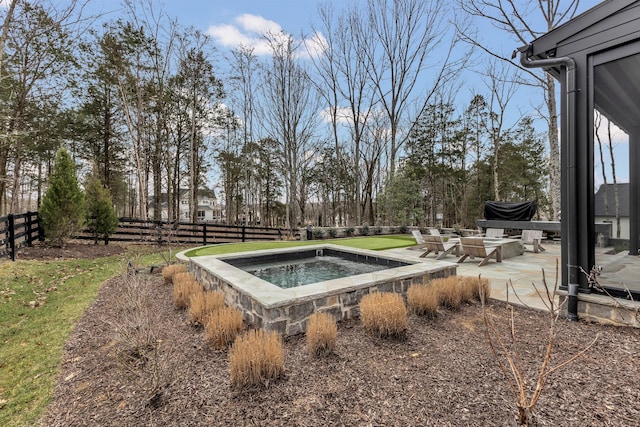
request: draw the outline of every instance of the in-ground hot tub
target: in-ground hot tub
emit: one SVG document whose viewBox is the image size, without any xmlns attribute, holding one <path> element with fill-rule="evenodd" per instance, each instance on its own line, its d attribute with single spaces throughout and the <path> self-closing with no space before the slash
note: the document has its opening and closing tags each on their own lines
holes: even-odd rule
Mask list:
<svg viewBox="0 0 640 427">
<path fill-rule="evenodd" d="M 225 255 L 196 257 L 190 258 L 189 268 L 204 287 L 210 290 L 221 290 L 225 295 L 225 303 L 241 310 L 247 323 L 253 326 L 276 331 L 286 335 L 293 335 L 304 332 L 309 315 L 317 311 L 329 312 L 337 321 L 359 315 L 358 305 L 362 296 L 372 292 L 396 292 L 405 294 L 410 285 L 426 283 L 434 278 L 456 275 L 456 264 L 436 261 L 428 263 L 408 260 L 374 251 L 325 244 L 273 250 L 265 250 Z M 322 257 L 328 255 L 369 264 L 383 265 L 389 268 L 376 271 L 286 288 L 282 288 L 240 269 L 254 264 L 267 262 L 280 264 L 284 261 L 293 261 L 313 257 Z"/>
</svg>

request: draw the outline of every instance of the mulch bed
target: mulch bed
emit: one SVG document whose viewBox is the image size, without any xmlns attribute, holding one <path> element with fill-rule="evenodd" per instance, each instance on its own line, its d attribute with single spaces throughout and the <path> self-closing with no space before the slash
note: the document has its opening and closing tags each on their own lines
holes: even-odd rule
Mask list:
<svg viewBox="0 0 640 427">
<path fill-rule="evenodd" d="M 434 320 L 410 315 L 408 335 L 405 340 L 376 338 L 365 331 L 357 319 L 339 323 L 338 348 L 334 356 L 318 357 L 306 353 L 304 335 L 285 339 L 285 376 L 265 387 L 240 391 L 231 386 L 226 352 L 212 348 L 205 343 L 203 330 L 189 325 L 186 313 L 172 306 L 172 290 L 159 276 L 139 275 L 135 279 L 125 275 L 105 282 L 94 304 L 87 310 L 68 340 L 54 397 L 41 423 L 47 426 L 249 426 L 314 426 L 515 425 L 514 396 L 485 337 L 480 303 L 467 305 L 457 312 L 442 310 Z M 640 373 L 638 369 L 640 350 L 640 330 L 560 320 L 552 362 L 554 366 L 581 351 L 598 335 L 597 343 L 576 361 L 552 374 L 535 409 L 537 425 L 563 426 L 590 425 L 638 425 L 640 418 Z M 124 308 L 133 291 L 141 295 L 147 324 L 152 325 L 163 352 L 142 360 L 123 359 L 123 344 L 117 332 L 127 325 L 128 311 Z M 549 323 L 547 314 L 516 307 L 514 316 L 523 370 L 533 379 L 542 359 Z M 509 312 L 504 303 L 494 302 L 491 307 L 496 323 L 508 331 Z"/>
<path fill-rule="evenodd" d="M 102 243 L 98 244 L 74 242 L 67 243 L 64 247 L 57 247 L 49 246 L 41 242 L 35 242 L 32 247 L 22 247 L 16 253 L 16 260 L 45 260 L 49 261 L 75 259 L 91 259 L 103 257 L 119 255 L 127 251 L 127 247 L 112 243 L 106 246 Z"/>
</svg>

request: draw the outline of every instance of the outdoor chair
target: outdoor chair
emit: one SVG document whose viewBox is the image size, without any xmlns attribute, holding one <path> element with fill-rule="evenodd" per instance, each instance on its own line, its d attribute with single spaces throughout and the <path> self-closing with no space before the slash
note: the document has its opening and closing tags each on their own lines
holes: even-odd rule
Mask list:
<svg viewBox="0 0 640 427">
<path fill-rule="evenodd" d="M 522 244 L 527 245 L 533 245 L 533 253 L 538 253 L 541 251 L 545 251 L 545 249 L 540 243 L 542 239 L 543 231 L 541 230 L 523 230 L 520 238 Z"/>
<path fill-rule="evenodd" d="M 482 261 L 477 266 L 483 266 L 487 264 L 491 258 L 495 258 L 497 262 L 502 262 L 502 251 L 500 246 L 485 246 L 483 239 L 475 237 L 461 237 L 460 242 L 463 255 L 458 259 L 457 263 L 461 263 L 468 257 L 474 258 L 475 257 L 483 257 Z"/>
<path fill-rule="evenodd" d="M 491 228 L 487 228 L 484 234 L 485 235 L 480 235 L 486 238 L 501 238 L 505 237 L 504 230 L 504 229 Z"/>
<path fill-rule="evenodd" d="M 444 242 L 443 236 L 424 236 L 424 240 L 425 242 L 424 246 L 427 250 L 419 257 L 425 257 L 432 252 L 437 255 L 436 260 L 442 259 L 455 250 L 455 256 L 460 256 L 460 252 L 459 250 L 460 246 L 458 242 Z"/>
<path fill-rule="evenodd" d="M 418 230 L 412 230 L 411 232 L 418 245 L 419 249 L 420 248 L 424 247 L 425 243 L 424 237 L 420 231 Z"/>
</svg>

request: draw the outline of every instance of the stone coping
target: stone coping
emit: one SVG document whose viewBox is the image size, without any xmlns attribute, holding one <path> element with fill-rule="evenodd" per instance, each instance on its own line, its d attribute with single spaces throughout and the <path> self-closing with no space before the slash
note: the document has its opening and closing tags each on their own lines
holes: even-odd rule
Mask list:
<svg viewBox="0 0 640 427">
<path fill-rule="evenodd" d="M 247 294 L 268 309 L 284 306 L 297 302 L 316 299 L 320 296 L 328 296 L 340 294 L 382 283 L 410 278 L 428 273 L 455 268 L 456 264 L 444 261 L 421 262 L 370 250 L 352 248 L 338 245 L 327 244 L 276 249 L 261 250 L 220 255 L 214 255 L 188 258 L 191 262 L 223 280 L 243 293 Z M 225 260 L 265 255 L 313 250 L 328 249 L 344 252 L 403 262 L 411 265 L 396 267 L 374 272 L 320 282 L 292 288 L 283 289 L 229 264 Z"/>
</svg>

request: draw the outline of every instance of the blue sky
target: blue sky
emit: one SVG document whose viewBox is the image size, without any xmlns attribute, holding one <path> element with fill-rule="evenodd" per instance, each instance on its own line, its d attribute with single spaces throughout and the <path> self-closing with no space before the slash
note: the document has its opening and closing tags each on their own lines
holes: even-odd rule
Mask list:
<svg viewBox="0 0 640 427">
<path fill-rule="evenodd" d="M 164 0 L 164 9 L 168 16 L 176 18 L 184 26 L 192 26 L 212 36 L 219 51 L 224 53 L 241 43 L 255 47 L 255 53 L 260 54 L 263 50 L 260 34 L 266 30 L 277 31 L 282 30 L 295 36 L 311 35 L 314 22 L 317 18 L 317 8 L 326 0 Z M 480 37 L 484 38 L 483 43 L 491 46 L 494 51 L 501 52 L 506 55 L 522 44 L 485 23 L 478 26 Z M 541 92 L 522 87 L 511 105 L 514 120 L 524 114 L 533 114 L 534 106 L 543 104 Z M 614 141 L 619 181 L 628 181 L 628 153 L 626 136 L 617 129 L 614 133 Z M 468 103 L 473 92 L 487 92 L 479 76 L 470 70 L 465 73 L 463 86 L 460 91 L 461 103 Z M 595 0 L 581 0 L 577 13 L 583 12 L 601 1 Z M 334 9 L 339 9 L 354 2 L 366 3 L 366 0 L 333 0 Z M 99 3 L 106 10 L 119 8 L 119 3 L 115 0 Z M 598 155 L 595 174 L 596 186 L 602 181 Z M 539 120 L 538 125 L 540 129 L 544 129 L 544 124 Z M 452 6 L 456 4 L 454 0 L 442 0 L 450 2 Z M 520 0 L 524 4 L 530 2 Z"/>
</svg>

